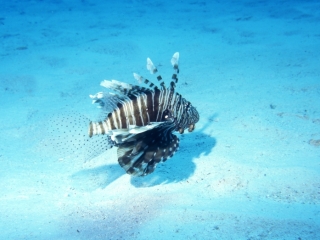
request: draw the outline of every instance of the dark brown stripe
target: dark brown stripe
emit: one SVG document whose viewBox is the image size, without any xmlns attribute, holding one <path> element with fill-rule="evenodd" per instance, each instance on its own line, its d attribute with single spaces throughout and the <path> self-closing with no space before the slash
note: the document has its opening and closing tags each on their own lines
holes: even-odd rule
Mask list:
<svg viewBox="0 0 320 240">
<path fill-rule="evenodd" d="M 119 129 L 120 126 L 121 120 L 121 118 L 119 118 L 119 117 L 116 110 L 114 110 L 114 114 L 116 121 L 117 124 Z"/>
<path fill-rule="evenodd" d="M 128 128 L 127 123 L 127 122 L 124 109 L 123 104 L 119 103 L 117 105 L 120 111 L 120 118 L 122 126 L 122 128 Z"/>
<path fill-rule="evenodd" d="M 93 135 L 93 126 L 91 121 L 89 124 L 89 137 L 91 138 Z"/>
<path fill-rule="evenodd" d="M 160 101 L 160 96 L 159 94 L 158 101 L 159 105 L 158 109 L 159 115 L 157 121 L 161 121 L 165 120 L 163 118 L 163 112 L 166 110 L 164 104 L 165 104 L 166 96 L 167 92 L 166 89 L 164 89 L 160 92 L 162 92 L 162 96 L 163 95 L 161 100 Z"/>
<path fill-rule="evenodd" d="M 174 82 L 172 80 L 170 83 L 170 87 L 173 91 L 174 90 L 176 86 Z"/>
<path fill-rule="evenodd" d="M 112 118 L 112 113 L 109 113 L 108 116 L 108 120 L 106 121 L 109 121 L 111 128 L 112 129 L 116 129 L 116 127 L 114 123 L 113 116 Z"/>
<path fill-rule="evenodd" d="M 174 105 L 176 106 L 175 111 L 176 114 L 179 110 L 181 104 L 181 100 L 182 96 L 178 93 L 176 93 Z"/>
<path fill-rule="evenodd" d="M 162 90 L 165 90 L 165 84 L 166 83 L 162 82 L 160 84 Z"/>
<path fill-rule="evenodd" d="M 145 124 L 147 125 L 149 120 L 151 123 L 152 119 L 152 116 L 151 116 L 153 113 L 153 102 L 152 97 L 153 91 L 148 91 L 150 92 L 146 93 L 146 104 L 143 105 L 145 105 L 145 109 L 146 119 L 147 122 Z M 147 114 L 148 112 L 149 118 L 148 120 Z"/>
<path fill-rule="evenodd" d="M 101 134 L 105 135 L 103 134 L 105 134 L 105 130 L 103 124 L 104 123 L 100 121 L 98 124 L 100 125 L 101 130 Z"/>
<path fill-rule="evenodd" d="M 154 105 L 154 109 L 153 110 L 152 102 L 151 100 L 151 105 L 149 113 L 150 117 L 150 121 L 154 122 L 157 121 L 157 115 L 160 107 L 159 104 L 159 97 L 161 92 L 158 88 L 156 89 L 155 89 L 154 93 L 154 97 L 153 101 Z"/>
<path fill-rule="evenodd" d="M 177 74 L 173 74 L 172 77 L 173 81 L 174 79 L 176 84 L 178 81 Z"/>
<path fill-rule="evenodd" d="M 168 105 L 169 103 L 168 108 L 173 111 L 174 111 L 173 106 L 169 104 L 173 103 L 172 102 L 172 99 L 174 94 L 174 90 L 170 90 L 170 92 L 168 98 Z"/>
<path fill-rule="evenodd" d="M 142 122 L 140 116 L 139 107 L 137 101 L 138 101 L 136 96 L 131 96 L 133 97 L 130 97 L 132 101 L 133 109 L 133 114 L 135 114 L 131 117 L 135 119 L 132 120 L 135 120 L 137 126 L 142 126 Z"/>
</svg>

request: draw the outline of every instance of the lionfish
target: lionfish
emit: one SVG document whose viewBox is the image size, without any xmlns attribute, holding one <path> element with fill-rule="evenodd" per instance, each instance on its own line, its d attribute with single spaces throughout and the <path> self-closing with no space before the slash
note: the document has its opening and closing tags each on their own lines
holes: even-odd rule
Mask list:
<svg viewBox="0 0 320 240">
<path fill-rule="evenodd" d="M 176 51 L 171 60 L 174 71 L 169 87 L 166 86 L 161 76 L 157 76 L 160 87 L 136 73 L 133 74 L 135 79 L 146 84 L 148 87 L 143 87 L 129 84 L 115 80 L 103 80 L 100 85 L 108 89 L 112 90 L 112 92 L 100 92 L 94 95 L 89 95 L 93 103 L 97 103 L 104 113 L 104 120 L 97 122 L 90 122 L 88 132 L 90 138 L 94 135 L 103 134 L 107 134 L 111 145 L 118 147 L 117 151 L 118 161 L 121 167 L 129 174 L 136 176 L 144 176 L 153 172 L 159 162 L 163 162 L 172 157 L 179 148 L 179 138 L 172 132 L 177 131 L 182 134 L 187 127 L 190 133 L 195 129 L 195 125 L 199 120 L 199 115 L 196 109 L 174 89 L 178 80 L 179 69 L 178 64 L 180 54 Z M 152 75 L 159 72 L 152 62 L 150 58 L 147 58 L 147 68 Z"/>
</svg>

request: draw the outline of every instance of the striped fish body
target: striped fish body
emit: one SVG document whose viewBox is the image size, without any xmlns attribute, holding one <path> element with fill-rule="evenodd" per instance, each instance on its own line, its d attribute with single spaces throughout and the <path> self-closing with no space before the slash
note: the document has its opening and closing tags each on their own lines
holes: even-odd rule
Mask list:
<svg viewBox="0 0 320 240">
<path fill-rule="evenodd" d="M 100 134 L 109 134 L 116 129 L 127 129 L 135 127 L 140 127 L 148 125 L 152 125 L 152 123 L 161 122 L 177 119 L 180 119 L 183 114 L 184 109 L 182 103 L 186 101 L 180 97 L 181 95 L 171 90 L 166 89 L 160 90 L 158 88 L 153 90 L 147 90 L 141 89 L 139 94 L 129 95 L 125 101 L 120 101 L 112 112 L 108 114 L 105 120 L 99 122 L 95 122 L 90 123 L 89 136 Z"/>
<path fill-rule="evenodd" d="M 178 67 L 178 60 L 179 54 L 175 53 L 173 57 L 172 63 L 176 72 L 172 78 L 173 80 L 168 88 L 164 84 L 160 75 L 156 78 L 160 81 L 160 88 L 148 80 L 134 73 L 136 79 L 145 83 L 149 87 L 144 87 L 132 85 L 114 80 L 111 81 L 105 80 L 100 85 L 114 91 L 109 93 L 100 92 L 94 95 L 90 95 L 94 103 L 98 103 L 99 107 L 101 107 L 106 117 L 100 121 L 89 123 L 89 136 L 104 134 L 109 135 L 114 143 L 118 148 L 118 160 L 121 167 L 123 167 L 128 174 L 139 176 L 143 176 L 152 173 L 159 162 L 163 162 L 172 157 L 179 147 L 179 138 L 172 133 L 177 130 L 182 134 L 187 127 L 191 132 L 199 119 L 199 115 L 195 108 L 178 93 L 175 90 L 175 83 L 179 80 L 177 79 Z M 152 73 L 158 72 L 149 58 L 147 60 L 147 68 Z"/>
</svg>

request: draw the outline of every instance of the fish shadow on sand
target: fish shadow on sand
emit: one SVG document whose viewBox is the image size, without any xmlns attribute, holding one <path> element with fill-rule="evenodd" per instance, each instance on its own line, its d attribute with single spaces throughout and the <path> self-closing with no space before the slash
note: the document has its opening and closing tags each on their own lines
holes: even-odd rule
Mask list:
<svg viewBox="0 0 320 240">
<path fill-rule="evenodd" d="M 164 163 L 159 164 L 153 173 L 144 177 L 131 177 L 131 184 L 137 187 L 150 187 L 162 184 L 166 184 L 176 182 L 184 181 L 193 175 L 196 168 L 196 166 L 193 160 L 201 156 L 209 154 L 216 144 L 216 140 L 212 137 L 205 134 L 201 132 L 197 132 L 189 135 L 184 135 L 180 136 L 180 150 L 172 157 L 174 158 L 169 159 Z"/>
<path fill-rule="evenodd" d="M 178 152 L 174 155 L 172 159 L 168 159 L 165 163 L 160 163 L 153 173 L 144 177 L 131 177 L 131 184 L 137 187 L 150 187 L 162 184 L 166 184 L 176 182 L 184 181 L 193 175 L 196 168 L 196 164 L 192 161 L 202 156 L 205 156 L 209 154 L 216 145 L 216 139 L 213 137 L 205 133 L 207 129 L 212 125 L 212 121 L 208 121 L 201 129 L 190 134 L 185 134 L 181 135 L 177 134 L 180 139 L 180 148 Z M 209 119 L 213 119 L 217 117 L 217 114 L 213 114 Z"/>
</svg>

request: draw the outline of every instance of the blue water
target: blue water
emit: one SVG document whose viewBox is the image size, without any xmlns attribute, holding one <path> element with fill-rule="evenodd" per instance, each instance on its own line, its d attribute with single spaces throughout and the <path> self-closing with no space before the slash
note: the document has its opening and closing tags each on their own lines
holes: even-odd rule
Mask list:
<svg viewBox="0 0 320 240">
<path fill-rule="evenodd" d="M 320 1 L 146 1 L 140 0 L 103 1 L 79 0 L 31 1 L 8 1 L 0 3 L 0 73 L 1 113 L 0 124 L 0 239 L 252 239 L 320 239 Z M 151 175 L 140 178 L 130 177 L 118 164 L 116 148 L 105 151 L 106 143 L 104 137 L 87 140 L 87 123 L 100 115 L 88 96 L 103 90 L 99 84 L 104 79 L 114 79 L 133 84 L 137 84 L 131 73 L 136 72 L 150 79 L 156 79 L 146 71 L 146 58 L 150 57 L 168 84 L 172 74 L 171 57 L 177 50 L 180 54 L 180 71 L 177 91 L 197 108 L 201 118 L 194 132 L 180 135 L 180 149 L 173 158 L 160 165 Z"/>
</svg>

